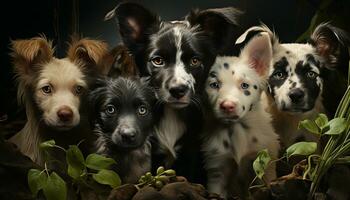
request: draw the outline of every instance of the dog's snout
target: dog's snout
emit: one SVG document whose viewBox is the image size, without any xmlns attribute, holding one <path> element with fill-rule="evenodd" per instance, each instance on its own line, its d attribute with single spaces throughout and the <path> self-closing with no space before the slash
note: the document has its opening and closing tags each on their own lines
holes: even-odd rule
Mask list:
<svg viewBox="0 0 350 200">
<path fill-rule="evenodd" d="M 136 130 L 132 128 L 124 128 L 120 130 L 119 133 L 120 134 L 123 141 L 128 142 L 134 142 L 136 138 Z"/>
<path fill-rule="evenodd" d="M 72 109 L 67 106 L 65 106 L 61 107 L 57 112 L 57 115 L 61 121 L 66 122 L 68 122 L 72 120 L 73 118 L 73 113 Z"/>
<path fill-rule="evenodd" d="M 220 109 L 227 113 L 231 113 L 235 111 L 236 105 L 233 101 L 226 100 L 222 102 L 221 101 L 220 108 Z"/>
<path fill-rule="evenodd" d="M 180 86 L 176 86 L 169 89 L 169 91 L 172 97 L 177 98 L 175 99 L 179 99 L 184 96 L 185 96 L 185 95 L 188 91 L 189 90 L 188 86 L 184 85 L 178 85 Z"/>
<path fill-rule="evenodd" d="M 289 95 L 288 95 L 292 102 L 293 103 L 298 103 L 302 102 L 303 99 L 305 95 L 304 91 L 300 90 L 302 89 L 296 88 L 298 89 L 294 89 L 289 92 Z"/>
</svg>

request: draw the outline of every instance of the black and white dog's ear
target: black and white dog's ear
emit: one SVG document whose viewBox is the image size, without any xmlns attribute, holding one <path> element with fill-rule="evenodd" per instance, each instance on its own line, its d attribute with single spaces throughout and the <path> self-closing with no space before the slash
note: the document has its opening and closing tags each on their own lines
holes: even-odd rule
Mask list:
<svg viewBox="0 0 350 200">
<path fill-rule="evenodd" d="M 228 49 L 232 48 L 236 39 L 239 35 L 240 31 L 238 21 L 239 16 L 243 14 L 243 12 L 235 8 L 231 7 L 226 7 L 224 8 L 220 8 L 201 10 L 193 10 L 187 15 L 186 19 L 192 27 L 198 26 L 199 24 L 200 29 L 209 34 L 209 36 L 213 38 L 215 47 L 219 54 L 224 52 Z"/>
<path fill-rule="evenodd" d="M 324 58 L 326 62 L 326 67 L 331 69 L 336 67 L 344 61 L 344 57 L 348 57 L 348 47 L 350 43 L 349 36 L 342 30 L 327 23 L 323 23 L 316 27 L 316 28 L 312 34 L 309 43 L 315 47 L 318 54 Z"/>
<path fill-rule="evenodd" d="M 116 19 L 119 27 L 119 31 L 121 35 L 122 39 L 124 43 L 133 54 L 137 54 L 144 50 L 145 46 L 148 44 L 150 35 L 155 32 L 159 29 L 160 19 L 157 15 L 153 13 L 144 7 L 135 3 L 127 2 L 120 4 L 111 11 L 105 15 L 105 20 L 108 20 L 114 18 Z"/>
</svg>

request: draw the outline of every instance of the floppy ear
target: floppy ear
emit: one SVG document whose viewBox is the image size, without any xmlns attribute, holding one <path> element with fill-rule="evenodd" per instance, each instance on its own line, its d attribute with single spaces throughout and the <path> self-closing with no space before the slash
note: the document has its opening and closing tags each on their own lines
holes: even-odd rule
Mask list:
<svg viewBox="0 0 350 200">
<path fill-rule="evenodd" d="M 238 17 L 244 13 L 239 10 L 232 7 L 227 7 L 223 8 L 219 8 L 203 10 L 192 10 L 185 19 L 189 21 L 190 25 L 194 27 L 199 25 L 200 29 L 209 34 L 214 41 L 215 48 L 217 49 L 218 53 L 222 53 L 233 47 L 236 39 L 240 31 L 238 25 Z"/>
<path fill-rule="evenodd" d="M 159 17 L 155 14 L 140 5 L 135 3 L 128 2 L 126 3 L 122 3 L 115 8 L 111 11 L 105 16 L 105 21 L 115 17 L 117 21 L 122 39 L 124 43 L 127 47 L 136 56 L 143 52 L 149 42 L 150 35 L 155 32 L 159 29 L 160 21 Z"/>
<path fill-rule="evenodd" d="M 52 42 L 47 40 L 44 35 L 40 37 L 36 37 L 31 39 L 23 40 L 17 40 L 11 41 L 11 45 L 12 53 L 10 54 L 13 60 L 14 67 L 16 72 L 19 76 L 24 78 L 31 75 L 35 71 L 39 70 L 39 65 L 43 63 L 49 62 L 53 57 L 54 51 L 52 47 Z"/>
<path fill-rule="evenodd" d="M 104 57 L 107 55 L 108 51 L 108 47 L 106 43 L 98 40 L 93 40 L 86 38 L 85 38 L 78 40 L 77 38 L 73 37 L 70 45 L 68 49 L 67 57 L 73 62 L 80 63 L 84 65 L 93 65 L 97 67 L 98 71 L 102 72 L 103 71 L 101 63 Z"/>
<path fill-rule="evenodd" d="M 271 44 L 273 45 L 278 43 L 278 38 L 275 33 L 270 30 L 265 24 L 261 24 L 260 26 L 254 26 L 248 29 L 240 36 L 238 38 L 235 43 L 237 45 L 243 45 L 249 41 L 250 39 L 254 37 L 258 34 L 262 32 L 267 32 L 271 40 Z"/>
<path fill-rule="evenodd" d="M 323 23 L 316 27 L 316 28 L 312 34 L 310 39 L 310 43 L 316 48 L 317 53 L 325 59 L 326 63 L 326 67 L 331 69 L 337 66 L 344 60 L 343 58 L 348 56 L 348 49 L 347 47 L 350 43 L 349 38 L 344 31 L 327 23 Z"/>
<path fill-rule="evenodd" d="M 265 32 L 262 32 L 252 38 L 244 48 L 241 53 L 240 58 L 241 58 L 251 66 L 259 75 L 263 77 L 267 76 L 269 67 L 270 67 L 272 59 L 272 48 L 270 40 L 269 34 Z"/>
</svg>

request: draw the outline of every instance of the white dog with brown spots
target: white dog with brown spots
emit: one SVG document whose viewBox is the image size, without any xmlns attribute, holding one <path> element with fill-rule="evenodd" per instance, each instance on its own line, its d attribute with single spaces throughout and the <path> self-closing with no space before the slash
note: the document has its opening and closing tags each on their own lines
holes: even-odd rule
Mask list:
<svg viewBox="0 0 350 200">
<path fill-rule="evenodd" d="M 217 57 L 216 62 L 211 69 L 205 87 L 205 101 L 207 104 L 206 124 L 202 149 L 204 152 L 206 159 L 205 167 L 208 174 L 208 190 L 227 198 L 233 195 L 245 195 L 247 193 L 249 184 L 254 177 L 252 166 L 252 161 L 256 158 L 257 152 L 267 148 L 272 157 L 276 159 L 280 147 L 279 143 L 279 139 L 272 126 L 271 121 L 271 116 L 264 110 L 260 100 L 261 94 L 266 85 L 266 80 L 272 57 L 272 49 L 269 35 L 264 32 L 259 35 L 254 37 L 243 49 L 239 57 Z M 272 164 L 268 169 L 265 175 L 264 179 L 268 182 L 276 178 L 275 165 Z"/>
</svg>

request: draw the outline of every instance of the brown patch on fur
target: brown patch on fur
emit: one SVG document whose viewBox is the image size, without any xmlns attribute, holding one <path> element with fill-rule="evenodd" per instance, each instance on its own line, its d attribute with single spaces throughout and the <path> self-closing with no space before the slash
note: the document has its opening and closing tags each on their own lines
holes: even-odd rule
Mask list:
<svg viewBox="0 0 350 200">
<path fill-rule="evenodd" d="M 107 56 L 103 59 L 103 63 L 105 71 L 102 73 L 112 77 L 116 77 L 120 76 L 125 77 L 130 77 L 139 76 L 139 72 L 133 57 L 134 56 L 130 55 L 129 50 L 123 45 L 118 45 L 109 52 Z"/>
<path fill-rule="evenodd" d="M 101 73 L 105 71 L 104 67 L 102 64 L 103 58 L 107 55 L 108 51 L 108 47 L 107 43 L 98 40 L 94 40 L 87 38 L 78 39 L 78 37 L 72 37 L 72 40 L 70 44 L 68 49 L 67 56 L 70 60 L 76 63 L 86 65 L 95 65 L 97 68 L 98 72 L 102 72 Z"/>
</svg>

